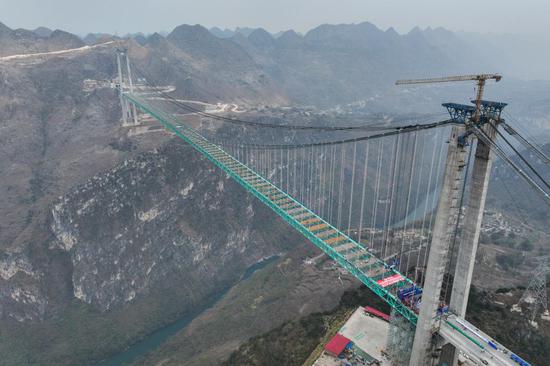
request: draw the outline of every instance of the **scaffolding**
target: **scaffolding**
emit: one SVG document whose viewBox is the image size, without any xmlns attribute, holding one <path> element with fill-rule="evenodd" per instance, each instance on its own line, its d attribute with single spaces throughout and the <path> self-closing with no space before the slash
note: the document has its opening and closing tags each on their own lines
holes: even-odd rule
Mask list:
<svg viewBox="0 0 550 366">
<path fill-rule="evenodd" d="M 387 353 L 390 357 L 392 366 L 408 366 L 414 338 L 415 330 L 414 326 L 398 313 L 392 309 L 390 317 L 387 346 Z"/>
</svg>

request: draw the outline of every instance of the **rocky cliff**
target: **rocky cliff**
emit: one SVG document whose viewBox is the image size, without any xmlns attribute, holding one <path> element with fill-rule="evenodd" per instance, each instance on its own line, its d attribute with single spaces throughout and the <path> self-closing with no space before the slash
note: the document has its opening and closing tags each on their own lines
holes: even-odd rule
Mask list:
<svg viewBox="0 0 550 366">
<path fill-rule="evenodd" d="M 110 84 L 115 74 L 115 45 L 54 57 L 24 58 L 13 61 L 0 60 L 0 332 L 0 353 L 7 365 L 55 364 L 59 365 L 91 363 L 119 351 L 155 329 L 204 304 L 208 299 L 235 284 L 248 267 L 262 258 L 302 245 L 305 241 L 190 148 L 159 130 L 136 135 L 121 125 L 117 94 Z M 168 38 L 157 34 L 125 42 L 137 72 L 146 70 L 151 84 L 176 86 L 174 96 L 207 102 L 242 103 L 250 105 L 306 103 L 328 106 L 362 100 L 366 109 L 396 110 L 398 104 L 417 111 L 418 102 L 439 109 L 440 89 L 426 89 L 423 99 L 415 89 L 392 93 L 396 70 L 404 74 L 447 73 L 459 64 L 442 48 L 434 46 L 436 36 L 443 45 L 446 38 L 416 30 L 405 36 L 367 24 L 319 27 L 302 36 L 290 31 L 276 38 L 262 30 L 238 32 L 232 39 L 218 39 L 199 26 L 180 26 Z M 226 352 L 231 350 L 251 332 L 263 332 L 298 313 L 314 311 L 334 305 L 333 295 L 341 291 L 340 273 L 332 269 L 304 269 L 301 251 L 291 258 L 281 258 L 282 264 L 271 268 L 271 284 L 259 278 L 264 287 L 251 285 L 252 303 L 241 304 L 240 292 L 227 301 L 238 311 L 244 306 L 258 310 L 238 314 L 241 320 L 255 329 L 240 328 L 237 339 L 226 330 Z M 0 24 L 0 56 L 73 48 L 83 45 L 75 36 L 58 31 L 44 33 L 10 29 Z M 213 329 L 226 325 L 222 304 L 211 322 Z M 290 287 L 296 289 L 291 308 L 286 298 Z M 547 95 L 548 83 L 540 83 L 537 95 Z M 325 283 L 327 273 L 332 272 L 332 288 Z M 301 275 L 309 271 L 315 274 L 310 282 Z M 277 319 L 265 320 L 264 313 L 277 314 Z M 541 126 L 548 118 L 541 107 Z M 528 100 L 532 95 L 526 92 L 519 96 Z M 182 349 L 176 341 L 171 347 Z M 252 113 L 245 118 L 258 118 Z"/>
<path fill-rule="evenodd" d="M 219 293 L 236 284 L 249 267 L 267 257 L 281 255 L 291 248 L 304 245 L 304 239 L 292 231 L 267 208 L 190 147 L 177 140 L 173 140 L 156 149 L 125 160 L 114 168 L 96 175 L 55 200 L 50 207 L 46 244 L 21 253 L 1 257 L 2 318 L 6 321 L 0 327 L 0 353 L 6 354 L 8 365 L 39 364 L 45 360 L 51 364 L 68 365 L 96 361 L 130 344 L 169 321 L 200 308 Z M 55 345 L 66 344 L 63 348 L 42 348 L 46 335 Z"/>
<path fill-rule="evenodd" d="M 258 204 L 227 176 L 179 141 L 174 141 L 154 152 L 146 153 L 90 180 L 61 198 L 52 208 L 52 230 L 56 238 L 50 245 L 67 253 L 71 257 L 73 294 L 76 298 L 105 310 L 131 301 L 155 286 L 164 285 L 181 276 L 189 278 L 189 298 L 214 291 L 235 281 L 247 267 L 267 256 L 273 255 L 281 251 L 281 243 L 275 240 L 268 242 L 264 239 L 265 207 L 258 215 Z"/>
<path fill-rule="evenodd" d="M 222 238 L 213 233 L 211 237 L 200 237 L 184 234 L 186 226 L 181 227 L 181 237 L 171 237 L 177 250 L 168 251 L 156 262 L 140 262 L 131 255 L 117 263 L 90 263 L 85 261 L 86 254 L 95 255 L 100 262 L 102 255 L 115 255 L 133 252 L 132 243 L 144 244 L 158 230 L 163 230 L 159 220 L 170 220 L 154 207 L 136 209 L 136 217 L 129 214 L 128 208 L 139 194 L 126 192 L 133 185 L 118 186 L 112 200 L 101 190 L 115 184 L 101 175 L 126 161 L 160 146 L 168 139 L 168 135 L 161 133 L 129 135 L 129 130 L 121 125 L 117 92 L 108 85 L 115 75 L 115 45 L 110 46 L 53 57 L 33 57 L 14 60 L 0 60 L 0 166 L 3 178 L 0 186 L 0 318 L 28 321 L 42 320 L 60 314 L 74 296 L 102 309 L 126 302 L 143 291 L 163 275 L 172 273 L 179 258 L 204 254 L 186 251 L 184 244 L 192 240 L 208 246 L 215 237 L 220 245 Z M 204 72 L 200 71 L 201 59 L 182 66 L 182 60 L 189 61 L 186 55 L 177 53 L 168 60 L 162 60 L 163 48 L 144 47 L 129 41 L 128 46 L 139 65 L 150 65 L 154 75 L 170 77 L 175 85 L 185 85 L 188 93 L 196 96 L 204 87 Z M 0 41 L 16 44 L 19 49 L 4 48 L 7 54 L 66 49 L 81 45 L 71 36 L 56 30 L 46 37 L 31 32 L 18 32 L 1 25 Z M 121 207 L 112 206 L 111 216 L 119 215 L 118 227 L 129 226 L 120 238 L 108 237 L 104 228 L 92 225 L 93 220 L 86 226 L 78 220 L 80 213 L 90 220 L 94 210 L 102 210 L 121 194 L 126 194 L 126 203 Z M 91 274 L 110 276 L 109 270 L 121 264 L 128 270 L 140 264 L 151 266 L 151 278 L 131 279 L 135 272 L 117 280 L 115 274 L 110 285 L 102 283 L 105 278 L 92 285 Z M 71 191 L 76 186 L 81 187 L 81 195 L 99 195 L 96 202 L 88 202 L 88 208 L 75 208 L 81 203 L 78 193 Z M 134 227 L 130 223 L 131 218 L 147 226 L 140 238 L 131 237 Z M 179 67 L 188 67 L 198 81 L 189 87 Z M 220 93 L 219 98 L 225 98 L 239 90 L 246 95 L 253 94 L 247 86 L 239 89 L 231 88 Z M 210 267 L 201 267 L 193 276 L 214 275 Z M 220 231 L 232 232 L 233 240 L 248 233 L 220 227 Z M 132 175 L 132 166 L 116 172 Z M 90 295 L 99 286 L 105 286 L 105 292 Z M 57 42 L 55 48 L 41 48 L 44 41 L 51 45 Z M 177 51 L 177 47 L 162 39 L 165 46 Z M 160 198 L 152 195 L 143 199 L 151 202 Z M 129 283 L 121 290 L 116 287 L 125 280 Z M 15 36 L 24 33 L 26 41 L 19 41 Z M 87 264 L 80 267 L 73 264 L 81 260 Z M 189 263 L 181 261 L 178 268 L 183 268 Z M 115 245 L 109 247 L 104 244 L 112 240 Z M 154 257 L 160 253 L 152 251 L 147 253 Z M 99 236 L 93 237 L 91 230 L 96 230 Z M 114 225 L 118 220 L 110 220 L 109 224 Z M 104 186 L 101 179 L 112 185 Z M 263 95 L 269 99 L 269 90 Z M 194 208 L 200 214 L 200 206 Z"/>
</svg>

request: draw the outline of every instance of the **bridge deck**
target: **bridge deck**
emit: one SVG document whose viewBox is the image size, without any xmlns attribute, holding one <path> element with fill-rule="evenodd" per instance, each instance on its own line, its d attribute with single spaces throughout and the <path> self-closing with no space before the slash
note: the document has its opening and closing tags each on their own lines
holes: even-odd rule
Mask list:
<svg viewBox="0 0 550 366">
<path fill-rule="evenodd" d="M 518 366 L 519 363 L 512 358 L 514 354 L 503 346 L 495 341 L 489 336 L 470 323 L 453 315 L 446 316 L 448 317 L 443 317 L 439 329 L 439 334 L 458 349 L 467 354 L 469 359 L 479 364 L 499 366 Z"/>
<path fill-rule="evenodd" d="M 133 95 L 124 94 L 126 98 L 142 110 L 155 118 L 169 130 L 201 153 L 274 211 L 315 245 L 384 300 L 399 313 L 412 323 L 416 325 L 417 315 L 397 298 L 396 294 L 398 289 L 405 286 L 414 286 L 413 282 L 378 258 L 365 247 L 355 241 L 324 220 L 288 194 L 271 183 L 267 180 L 223 150 L 217 145 L 210 142 L 193 129 L 185 126 L 176 127 L 177 122 L 173 117 L 155 109 Z M 387 284 L 382 281 L 390 277 L 396 281 Z"/>
<path fill-rule="evenodd" d="M 399 273 L 364 247 L 334 227 L 282 190 L 277 187 L 248 167 L 189 127 L 173 125 L 179 123 L 174 117 L 155 109 L 133 95 L 123 94 L 127 99 L 143 111 L 154 117 L 167 129 L 196 149 L 274 211 L 325 253 L 358 279 L 414 325 L 416 325 L 417 315 L 397 298 L 396 293 L 402 287 L 415 285 L 412 281 Z M 488 365 L 516 365 L 518 357 L 503 346 L 493 341 L 485 334 L 466 321 L 452 314 L 442 316 L 439 328 L 435 331 L 447 341 L 453 344 L 475 362 L 481 362 Z M 403 278 L 392 281 L 396 276 Z M 489 344 L 489 339 L 493 344 Z"/>
</svg>

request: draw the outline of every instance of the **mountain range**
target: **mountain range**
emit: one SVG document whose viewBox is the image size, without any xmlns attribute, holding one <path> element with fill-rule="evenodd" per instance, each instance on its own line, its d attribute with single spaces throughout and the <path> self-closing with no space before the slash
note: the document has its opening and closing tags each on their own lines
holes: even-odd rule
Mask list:
<svg viewBox="0 0 550 366">
<path fill-rule="evenodd" d="M 103 42 L 109 39 L 124 40 L 147 49 L 150 56 L 147 67 L 153 67 L 163 58 L 171 60 L 164 63 L 168 73 L 165 81 L 174 80 L 182 87 L 178 91 L 188 97 L 193 96 L 212 101 L 233 99 L 272 104 L 280 103 L 309 104 L 327 107 L 369 99 L 377 107 L 376 99 L 384 95 L 395 97 L 396 93 L 393 83 L 396 79 L 485 72 L 501 72 L 508 80 L 527 79 L 550 79 L 550 72 L 543 61 L 550 47 L 544 47 L 545 42 L 536 37 L 502 36 L 457 33 L 441 28 L 415 28 L 405 34 L 399 34 L 392 28 L 382 30 L 368 22 L 355 24 L 321 25 L 303 34 L 290 30 L 273 35 L 261 28 L 238 28 L 231 30 L 214 27 L 209 30 L 199 25 L 180 25 L 168 34 L 155 33 L 150 35 L 138 33 L 122 37 L 101 33 L 89 34 L 81 38 L 63 31 L 54 31 L 41 27 L 32 31 L 21 29 L 13 30 L 0 23 L 0 56 L 22 53 L 49 51 Z M 185 75 L 185 82 L 176 77 L 175 73 Z"/>
<path fill-rule="evenodd" d="M 275 35 L 261 29 L 241 28 L 235 31 L 208 29 L 199 25 L 180 25 L 168 34 L 138 34 L 122 37 L 98 33 L 80 37 L 63 31 L 38 28 L 34 30 L 12 29 L 0 24 L 0 202 L 0 352 L 6 365 L 91 364 L 123 349 L 164 325 L 203 308 L 210 298 L 239 285 L 246 296 L 230 296 L 203 319 L 215 329 L 224 328 L 224 347 L 215 347 L 217 360 L 226 356 L 250 335 L 248 325 L 258 334 L 296 316 L 330 309 L 351 281 L 329 265 L 303 266 L 302 258 L 318 255 L 271 213 L 187 147 L 156 130 L 145 133 L 121 125 L 121 113 L 116 89 L 111 85 L 117 74 L 115 51 L 120 48 L 128 49 L 136 79 L 159 86 L 175 86 L 174 97 L 197 101 L 235 103 L 250 109 L 249 118 L 264 107 L 312 106 L 303 115 L 287 113 L 300 125 L 309 114 L 380 112 L 391 114 L 410 112 L 442 112 L 441 101 L 468 102 L 473 93 L 472 84 L 405 88 L 396 88 L 395 79 L 504 70 L 498 67 L 506 52 L 479 58 L 480 43 L 471 42 L 469 37 L 442 29 L 414 29 L 406 34 L 380 29 L 367 22 L 358 24 L 322 25 L 302 35 L 291 30 Z M 488 97 L 510 102 L 509 109 L 542 138 L 548 131 L 549 81 L 520 81 L 506 76 L 498 86 L 490 85 Z M 9 59 L 4 56 L 63 50 L 104 43 L 110 39 L 118 42 L 61 56 Z M 240 282 L 248 268 L 266 257 L 281 257 L 252 282 Z M 195 359 L 188 359 L 189 364 L 201 363 L 201 345 L 186 343 Z M 229 318 L 241 320 L 231 328 L 226 326 L 227 309 L 247 310 Z M 495 165 L 498 178 L 516 184 L 500 165 Z M 508 194 L 504 189 L 489 197 L 495 202 Z M 266 322 L 265 313 L 276 314 Z"/>
</svg>

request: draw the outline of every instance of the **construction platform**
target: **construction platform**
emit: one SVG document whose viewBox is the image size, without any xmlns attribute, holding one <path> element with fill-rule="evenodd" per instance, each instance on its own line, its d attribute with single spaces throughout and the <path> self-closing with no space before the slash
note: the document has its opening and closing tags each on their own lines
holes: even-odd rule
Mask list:
<svg viewBox="0 0 550 366">
<path fill-rule="evenodd" d="M 387 366 L 392 365 L 386 356 L 386 346 L 389 328 L 389 323 L 377 317 L 369 315 L 365 312 L 364 307 L 359 307 L 339 330 L 338 333 L 349 339 L 353 344 L 348 352 L 344 352 L 345 358 L 339 358 L 324 351 L 314 364 L 314 366 L 341 366 L 345 365 L 358 366 L 374 365 Z"/>
</svg>

